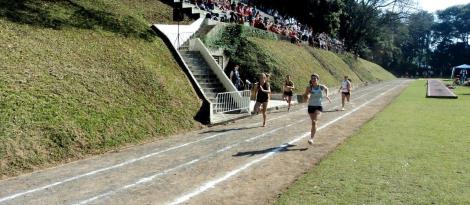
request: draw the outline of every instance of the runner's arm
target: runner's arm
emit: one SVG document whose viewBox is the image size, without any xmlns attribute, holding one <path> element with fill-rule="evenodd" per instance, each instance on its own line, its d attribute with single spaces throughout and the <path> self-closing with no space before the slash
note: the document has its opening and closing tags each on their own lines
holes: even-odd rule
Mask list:
<svg viewBox="0 0 470 205">
<path fill-rule="evenodd" d="M 270 92 L 271 94 L 270 84 L 267 84 L 267 90 L 264 91 L 269 94 Z"/>
<path fill-rule="evenodd" d="M 331 103 L 331 100 L 329 96 L 328 95 L 328 88 L 326 86 L 322 85 L 323 90 L 325 91 L 325 95 L 328 101 Z"/>
<path fill-rule="evenodd" d="M 309 99 L 310 95 L 310 91 L 309 87 L 307 87 L 304 94 L 303 95 L 304 100 L 305 102 Z"/>
</svg>

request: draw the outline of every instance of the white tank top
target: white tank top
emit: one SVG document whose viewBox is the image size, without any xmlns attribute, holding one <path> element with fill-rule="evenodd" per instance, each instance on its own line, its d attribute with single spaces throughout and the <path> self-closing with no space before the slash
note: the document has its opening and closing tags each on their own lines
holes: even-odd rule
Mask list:
<svg viewBox="0 0 470 205">
<path fill-rule="evenodd" d="M 347 80 L 343 80 L 342 82 L 341 89 L 342 87 L 342 92 L 348 92 L 348 85 L 351 83 Z"/>
</svg>

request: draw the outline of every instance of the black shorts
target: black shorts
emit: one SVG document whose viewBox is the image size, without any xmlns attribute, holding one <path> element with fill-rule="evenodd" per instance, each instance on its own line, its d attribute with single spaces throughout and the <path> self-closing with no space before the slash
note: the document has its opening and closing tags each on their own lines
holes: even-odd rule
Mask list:
<svg viewBox="0 0 470 205">
<path fill-rule="evenodd" d="M 342 94 L 344 94 L 346 96 L 350 96 L 350 92 L 342 92 Z"/>
<path fill-rule="evenodd" d="M 268 98 L 260 98 L 262 99 L 257 99 L 256 102 L 261 103 L 267 103 L 268 102 Z"/>
<path fill-rule="evenodd" d="M 283 95 L 284 93 L 284 96 L 293 96 L 293 92 L 291 91 L 284 91 Z"/>
<path fill-rule="evenodd" d="M 317 110 L 321 112 L 323 111 L 323 110 L 322 106 L 308 106 L 308 113 L 315 113 L 316 110 L 317 112 Z"/>
</svg>

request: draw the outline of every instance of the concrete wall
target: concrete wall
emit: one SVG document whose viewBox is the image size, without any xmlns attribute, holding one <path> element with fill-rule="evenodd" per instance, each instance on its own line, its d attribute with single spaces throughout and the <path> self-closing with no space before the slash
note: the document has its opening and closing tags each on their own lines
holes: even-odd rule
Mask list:
<svg viewBox="0 0 470 205">
<path fill-rule="evenodd" d="M 194 33 L 199 30 L 204 21 L 204 18 L 200 18 L 197 20 L 189 25 L 178 25 L 158 24 L 154 24 L 154 26 L 170 40 L 174 48 L 178 49 L 182 44 L 190 39 Z M 179 43 L 178 40 L 178 32 L 179 34 Z"/>
</svg>

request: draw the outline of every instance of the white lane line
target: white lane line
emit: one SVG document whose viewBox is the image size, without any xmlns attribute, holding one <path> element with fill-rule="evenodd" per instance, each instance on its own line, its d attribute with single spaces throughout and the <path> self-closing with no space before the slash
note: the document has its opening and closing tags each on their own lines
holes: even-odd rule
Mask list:
<svg viewBox="0 0 470 205">
<path fill-rule="evenodd" d="M 105 197 L 118 193 L 137 186 L 142 184 L 150 182 L 156 178 L 177 170 L 191 165 L 195 163 L 211 157 L 216 155 L 219 153 L 227 151 L 233 148 L 238 146 L 244 142 L 248 142 L 259 138 L 267 136 L 269 134 L 274 133 L 282 129 L 284 129 L 296 124 L 307 120 L 308 119 L 303 119 L 288 125 L 274 129 L 270 131 L 256 136 L 240 142 L 227 146 L 214 152 L 191 161 L 163 171 L 137 180 L 133 183 L 124 186 L 115 190 L 112 190 L 79 202 L 73 205 L 80 205 L 87 204 L 94 201 L 99 199 Z"/>
<path fill-rule="evenodd" d="M 269 152 L 263 156 L 257 159 L 253 160 L 249 162 L 237 169 L 231 171 L 227 173 L 223 176 L 214 180 L 206 182 L 201 186 L 197 188 L 193 191 L 189 193 L 179 197 L 167 205 L 174 205 L 179 204 L 185 202 L 193 197 L 198 195 L 204 192 L 209 189 L 214 188 L 218 184 L 225 181 L 235 175 L 245 170 L 253 165 L 265 160 L 266 159 L 281 151 L 291 144 L 295 143 L 304 138 L 310 135 L 310 131 L 305 133 L 286 144 L 281 145 L 275 149 Z M 353 113 L 382 96 L 401 85 L 398 85 L 393 87 L 385 92 L 367 101 L 361 105 L 350 111 L 338 117 L 319 127 L 318 130 L 320 130 L 348 116 Z"/>
<path fill-rule="evenodd" d="M 277 128 L 265 133 L 249 138 L 237 143 L 230 145 L 218 150 L 214 153 L 209 154 L 194 160 L 163 171 L 150 176 L 139 179 L 135 182 L 117 189 L 118 190 L 112 190 L 79 202 L 73 205 L 80 205 L 87 204 L 91 202 L 99 199 L 105 197 L 121 192 L 134 187 L 138 185 L 146 183 L 151 181 L 157 177 L 162 176 L 172 171 L 176 171 L 177 169 L 185 167 L 191 165 L 195 163 L 194 161 L 198 162 L 217 154 L 223 152 L 227 151 L 233 148 L 238 146 L 244 142 L 250 142 L 257 139 L 262 138 L 272 133 L 274 133 L 281 129 L 285 129 L 294 125 L 300 123 L 309 119 L 308 117 L 304 119 L 300 120 L 285 126 Z M 359 99 L 371 93 L 365 93 L 355 98 L 355 100 Z M 375 92 L 382 89 L 374 89 Z M 336 105 L 333 109 L 337 107 Z"/>
<path fill-rule="evenodd" d="M 229 132 L 215 134 L 201 139 L 186 143 L 163 150 L 151 153 L 138 158 L 134 158 L 115 165 L 88 172 L 83 174 L 72 177 L 46 185 L 33 189 L 11 195 L 6 197 L 0 198 L 0 203 L 14 199 L 19 197 L 25 195 L 40 191 L 46 190 L 50 188 L 82 178 L 87 177 L 94 175 L 121 167 L 152 157 L 156 156 L 160 154 L 191 145 L 199 142 L 204 141 L 224 135 L 226 135 L 236 131 L 227 131 Z M 280 116 L 272 119 L 270 121 L 279 119 L 284 116 Z M 257 122 L 258 123 L 252 123 L 252 125 L 261 124 Z"/>
<path fill-rule="evenodd" d="M 73 181 L 86 177 L 92 176 L 104 172 L 128 165 L 157 155 L 187 146 L 193 144 L 221 136 L 231 133 L 236 131 L 230 131 L 228 132 L 215 134 L 198 140 L 186 143 L 176 146 L 160 151 L 151 153 L 138 158 L 134 158 L 115 165 L 99 169 L 82 174 L 75 176 L 59 181 L 46 185 L 33 189 L 28 190 L 7 196 L 0 198 L 0 203 L 18 198 L 18 197 L 33 193 L 46 190 L 51 188 L 57 186 Z M 286 116 L 280 116 L 275 118 L 269 119 L 268 122 L 276 120 Z M 287 114 L 292 114 L 303 109 L 295 111 Z M 260 124 L 259 122 L 250 124 L 253 125 Z M 372 87 L 372 89 L 376 87 Z"/>
</svg>

